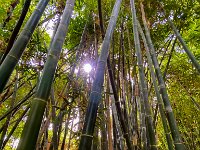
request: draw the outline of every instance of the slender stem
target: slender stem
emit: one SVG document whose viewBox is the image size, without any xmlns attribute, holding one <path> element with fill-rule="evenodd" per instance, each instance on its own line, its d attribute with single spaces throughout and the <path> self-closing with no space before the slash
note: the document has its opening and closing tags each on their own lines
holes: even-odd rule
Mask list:
<svg viewBox="0 0 200 150">
<path fill-rule="evenodd" d="M 130 0 L 132 12 L 133 22 L 134 40 L 136 52 L 138 64 L 140 80 L 142 92 L 144 100 L 145 114 L 146 115 L 145 118 L 147 122 L 147 129 L 149 134 L 150 146 L 152 150 L 157 150 L 157 144 L 155 136 L 154 128 L 152 118 L 150 106 L 148 99 L 148 95 L 147 86 L 145 79 L 144 69 L 143 67 L 141 51 L 139 38 L 138 29 L 138 21 L 137 21 L 135 5 L 134 0 Z"/>
<path fill-rule="evenodd" d="M 93 137 L 94 128 L 97 114 L 98 105 L 101 98 L 102 84 L 103 86 L 104 78 L 104 74 L 106 66 L 106 62 L 108 57 L 109 51 L 110 41 L 112 37 L 116 23 L 120 6 L 121 2 L 121 0 L 116 0 L 109 23 L 106 33 L 101 49 L 101 54 L 98 61 L 96 70 L 95 77 L 92 88 L 91 93 L 89 99 L 89 103 L 85 119 L 84 127 L 82 132 L 81 139 L 79 146 L 79 150 L 87 150 L 91 149 L 91 148 Z"/>
<path fill-rule="evenodd" d="M 173 23 L 169 18 L 168 16 L 167 20 L 173 30 L 176 35 L 178 39 L 182 45 L 185 51 L 192 62 L 194 66 L 197 70 L 200 74 L 200 65 L 197 60 L 187 46 L 185 42 L 181 36 L 177 29 Z"/>
<path fill-rule="evenodd" d="M 9 126 L 12 115 L 10 113 L 7 117 L 7 119 L 5 123 L 3 131 L 1 135 L 0 142 L 0 148 L 1 150 L 3 145 L 4 139 L 5 137 Z M 18 70 L 16 70 L 16 77 L 14 89 L 12 97 L 10 104 L 10 109 L 12 109 L 14 105 L 14 103 L 16 99 L 17 92 L 18 86 Z"/>
<path fill-rule="evenodd" d="M 25 26 L 23 30 L 15 42 L 10 51 L 3 62 L 0 67 L 0 80 L 1 78 L 0 87 L 0 92 L 1 94 L 6 84 L 10 77 L 10 76 L 19 60 L 23 53 L 38 23 L 47 4 L 48 4 L 49 0 L 40 0 L 34 12 L 29 19 Z"/>
<path fill-rule="evenodd" d="M 21 27 L 27 13 L 31 2 L 31 0 L 26 0 L 23 7 L 21 15 L 14 29 L 10 38 L 5 52 L 2 58 L 0 57 L 1 59 L 0 64 L 2 64 L 2 63 L 6 57 L 13 45 L 19 31 Z"/>
<path fill-rule="evenodd" d="M 110 99 L 108 94 L 106 96 L 106 107 L 107 105 L 106 115 L 107 117 L 106 118 L 107 122 L 106 120 L 107 125 L 108 137 L 108 150 L 113 150 L 112 141 L 112 136 L 111 132 L 112 128 L 111 127 L 112 125 L 111 124 L 110 109 Z M 107 85 L 106 89 L 109 94 L 110 91 L 110 89 L 109 85 L 110 87 L 109 79 L 107 76 L 107 83 L 106 81 Z"/>
<path fill-rule="evenodd" d="M 117 113 L 119 117 L 119 121 L 122 123 L 120 123 L 123 133 L 123 135 L 126 140 L 127 145 L 129 149 L 133 149 L 132 146 L 131 142 L 129 138 L 130 136 L 127 134 L 129 133 L 126 127 L 126 124 L 123 118 L 123 116 L 120 105 L 119 100 L 118 92 L 117 91 L 116 87 L 117 87 L 114 80 L 114 77 L 110 61 L 110 57 L 108 56 L 107 60 L 107 64 L 108 72 L 112 88 L 114 96 L 114 98 L 116 102 Z M 99 10 L 99 14 L 100 26 L 101 31 L 102 39 L 104 39 L 105 35 L 103 23 L 103 19 L 102 15 L 101 10 Z M 98 0 L 98 9 L 101 9 L 101 0 Z M 120 68 L 119 66 L 118 73 L 119 73 Z M 118 62 L 120 63 L 120 59 L 119 60 Z M 120 56 L 118 57 L 120 58 Z M 114 53 L 113 54 L 114 56 Z"/>
<path fill-rule="evenodd" d="M 4 148 L 12 135 L 17 128 L 17 127 L 22 120 L 22 119 L 28 111 L 30 107 L 29 106 L 27 107 L 26 108 L 19 118 L 16 122 L 11 130 L 8 134 L 5 140 L 4 141 L 2 148 L 3 150 Z"/>
<path fill-rule="evenodd" d="M 39 83 L 38 86 L 35 97 L 32 102 L 29 115 L 22 133 L 20 141 L 17 149 L 20 150 L 25 150 L 29 149 L 30 150 L 35 149 L 35 146 L 37 139 L 43 116 L 47 102 L 50 92 L 54 76 L 58 61 L 62 48 L 70 21 L 74 5 L 75 0 L 67 0 L 64 12 L 60 23 L 53 41 L 50 47 L 46 63 L 45 64 L 43 73 Z"/>
<path fill-rule="evenodd" d="M 160 95 L 158 86 L 156 80 L 156 78 L 153 67 L 153 63 L 151 57 L 147 43 L 146 38 L 140 25 L 138 21 L 138 28 L 140 33 L 143 40 L 146 51 L 147 58 L 151 75 L 151 76 L 153 83 L 155 91 L 157 97 L 158 105 L 162 121 L 164 130 L 165 132 L 166 137 L 168 145 L 168 149 L 171 150 L 173 150 L 173 144 L 170 136 L 170 132 L 168 126 L 165 114 L 163 107 L 162 100 Z"/>
<path fill-rule="evenodd" d="M 145 14 L 143 7 L 141 7 L 142 17 L 143 22 L 145 30 L 145 33 L 147 41 L 150 51 L 150 52 L 154 66 L 155 70 L 158 80 L 160 89 L 160 93 L 161 93 L 164 104 L 167 117 L 171 131 L 173 140 L 174 140 L 175 148 L 177 150 L 184 150 L 185 148 L 182 142 L 180 134 L 176 122 L 171 106 L 167 92 L 164 81 L 160 68 L 158 62 L 154 47 L 152 42 L 149 30 L 147 26 Z"/>
<path fill-rule="evenodd" d="M 36 86 L 34 86 L 24 98 L 14 106 L 13 107 L 13 108 L 7 111 L 4 115 L 0 117 L 0 121 L 4 119 L 6 117 L 11 113 L 14 111 L 18 110 L 19 107 L 24 103 L 32 96 L 33 96 L 35 92 L 32 91 L 34 90 Z"/>
</svg>

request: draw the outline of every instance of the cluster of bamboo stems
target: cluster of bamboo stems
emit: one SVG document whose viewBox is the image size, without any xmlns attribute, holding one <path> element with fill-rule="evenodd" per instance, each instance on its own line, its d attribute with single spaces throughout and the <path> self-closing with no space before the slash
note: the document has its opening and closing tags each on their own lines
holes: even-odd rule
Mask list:
<svg viewBox="0 0 200 150">
<path fill-rule="evenodd" d="M 107 95 L 107 106 L 111 105 L 108 98 L 112 98 L 112 113 L 115 126 L 118 132 L 119 137 L 123 137 L 126 141 L 120 140 L 120 147 L 126 147 L 130 150 L 137 149 L 138 145 L 133 142 L 136 135 L 135 128 L 137 120 L 137 111 L 135 111 L 136 107 L 140 113 L 140 121 L 141 148 L 154 150 L 158 149 L 155 125 L 153 121 L 151 105 L 149 99 L 141 48 L 141 43 L 143 43 L 146 51 L 147 61 L 150 73 L 157 99 L 160 114 L 169 150 L 175 149 L 180 150 L 186 149 L 185 148 L 181 138 L 172 109 L 165 84 L 163 75 L 162 75 L 154 47 L 146 21 L 145 13 L 142 2 L 140 1 L 142 20 L 144 32 L 137 18 L 134 0 L 130 0 L 132 15 L 135 53 L 137 62 L 134 67 L 138 66 L 139 82 L 134 74 L 134 84 L 130 82 L 132 91 L 140 89 L 136 95 L 132 94 L 133 100 L 133 108 L 127 107 L 130 103 L 125 100 L 121 100 L 121 97 L 126 98 L 125 94 L 121 96 L 118 86 L 123 85 L 121 89 L 125 91 L 126 79 L 122 85 L 115 79 L 114 70 L 110 59 L 109 52 L 113 37 L 115 27 L 120 10 L 121 0 L 116 0 L 106 31 L 104 29 L 101 7 L 101 0 L 98 0 L 98 5 L 101 33 L 103 41 L 100 54 L 97 63 L 96 71 L 89 96 L 89 100 L 79 146 L 79 150 L 87 150 L 92 148 L 95 130 L 95 126 L 99 104 L 102 98 L 103 84 L 107 84 L 106 88 L 108 93 L 112 93 L 112 96 Z M 34 87 L 18 105 L 14 106 L 14 102 L 11 103 L 11 110 L 4 115 L 0 119 L 1 120 L 7 117 L 7 121 L 6 126 L 8 126 L 11 114 L 14 109 L 18 107 L 34 94 L 34 98 L 31 102 L 30 107 L 27 107 L 21 117 L 22 119 L 30 108 L 30 111 L 23 130 L 17 150 L 35 149 L 39 137 L 40 140 L 44 130 L 41 126 L 49 96 L 51 96 L 52 104 L 55 104 L 52 85 L 56 69 L 62 48 L 67 32 L 74 6 L 75 0 L 67 0 L 66 5 L 61 18 L 58 22 L 48 52 L 47 60 L 44 66 L 43 72 L 37 83 L 37 88 Z M 19 18 L 22 20 L 15 27 L 19 29 L 13 33 L 9 42 L 7 50 L 1 60 L 0 73 L 0 93 L 4 92 L 7 83 L 12 73 L 19 61 L 47 5 L 50 0 L 40 0 L 35 10 L 29 19 L 16 41 L 14 42 L 16 36 L 26 14 Z M 181 37 L 178 31 L 170 19 L 168 21 L 178 39 L 197 70 L 200 73 L 200 65 L 190 51 Z M 76 61 L 79 57 L 81 48 L 84 42 L 84 38 L 87 26 L 87 23 L 84 29 L 79 47 L 76 53 Z M 8 137 L 2 136 L 0 141 L 1 148 L 3 148 L 11 136 L 14 131 L 11 131 Z M 26 0 L 23 11 L 27 13 L 31 1 Z M 73 76 L 76 64 L 74 64 L 69 75 L 70 80 Z M 70 116 L 75 113 L 70 107 L 68 111 L 68 121 Z M 46 117 L 56 117 L 55 109 L 52 109 L 52 115 Z M 69 90 L 70 82 L 64 91 L 67 98 L 67 88 Z M 63 141 L 65 141 L 68 128 L 66 127 Z M 122 43 L 122 47 L 123 63 L 125 54 Z M 58 116 L 63 119 L 64 114 L 61 111 Z M 104 80 L 106 69 L 106 65 L 108 70 L 105 82 Z M 125 71 L 123 69 L 123 78 L 126 78 Z M 2 135 L 4 135 L 8 127 L 3 130 Z M 16 82 L 20 81 L 16 73 Z M 112 143 L 109 143 L 109 149 L 112 149 Z M 12 96 L 16 99 L 16 91 Z M 107 115 L 110 116 L 110 111 L 108 108 Z M 53 136 L 53 140 L 57 140 L 58 137 Z M 63 103 L 62 107 L 65 108 L 66 103 Z M 50 123 L 46 120 L 46 126 Z M 70 122 L 66 122 L 67 127 Z M 123 31 L 123 22 L 121 28 Z M 133 50 L 130 44 L 130 50 Z M 108 136 L 111 137 L 110 131 Z M 17 82 L 15 87 L 17 90 Z M 123 33 L 120 37 L 123 38 Z M 143 41 L 140 41 L 140 36 Z M 108 128 L 110 123 L 107 124 Z M 130 113 L 133 111 L 136 113 Z"/>
</svg>

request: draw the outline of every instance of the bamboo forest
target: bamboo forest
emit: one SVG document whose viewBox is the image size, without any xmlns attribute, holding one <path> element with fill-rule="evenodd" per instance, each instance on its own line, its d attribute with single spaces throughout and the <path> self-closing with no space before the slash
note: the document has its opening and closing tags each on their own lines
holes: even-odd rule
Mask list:
<svg viewBox="0 0 200 150">
<path fill-rule="evenodd" d="M 196 0 L 0 0 L 0 150 L 200 150 L 200 1 Z"/>
</svg>

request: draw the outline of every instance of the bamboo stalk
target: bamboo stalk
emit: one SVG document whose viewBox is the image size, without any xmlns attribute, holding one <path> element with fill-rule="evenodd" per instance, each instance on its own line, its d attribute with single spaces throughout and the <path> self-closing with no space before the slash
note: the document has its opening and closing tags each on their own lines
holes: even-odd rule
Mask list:
<svg viewBox="0 0 200 150">
<path fill-rule="evenodd" d="M 58 143 L 57 133 L 58 127 L 57 128 L 58 124 L 58 117 L 56 117 L 56 108 L 54 107 L 52 107 L 52 112 L 50 113 L 52 113 L 53 131 L 52 141 L 50 147 L 50 148 L 55 149 L 57 149 L 58 145 L 57 143 Z M 51 102 L 52 106 L 55 106 L 56 105 L 55 100 L 54 89 L 52 85 L 51 90 L 51 95 L 50 93 Z M 58 115 L 58 116 L 62 116 L 60 115 L 61 113 L 61 111 Z"/>
<path fill-rule="evenodd" d="M 145 30 L 145 33 L 147 41 L 150 51 L 151 56 L 155 70 L 158 80 L 159 84 L 160 92 L 161 93 L 165 108 L 166 114 L 167 112 L 167 117 L 171 131 L 173 140 L 174 140 L 175 148 L 177 150 L 184 150 L 185 148 L 182 142 L 180 134 L 176 122 L 171 106 L 167 92 L 163 78 L 158 62 L 154 47 L 152 42 L 149 30 L 147 26 L 145 14 L 143 7 L 141 7 L 142 17 L 143 22 Z"/>
<path fill-rule="evenodd" d="M 157 144 L 156 140 L 155 135 L 153 124 L 152 117 L 151 113 L 150 106 L 148 99 L 148 95 L 147 86 L 145 79 L 144 69 L 143 67 L 141 51 L 139 38 L 138 29 L 138 21 L 137 21 L 135 5 L 134 0 L 130 0 L 132 12 L 133 22 L 134 40 L 135 46 L 137 57 L 139 72 L 141 87 L 144 100 L 145 114 L 145 119 L 147 122 L 147 129 L 149 133 L 150 147 L 153 150 L 157 150 Z"/>
<path fill-rule="evenodd" d="M 111 100 L 111 106 L 112 110 L 113 118 L 115 124 L 115 128 L 112 129 L 115 130 L 116 133 L 118 129 L 119 142 L 120 142 L 121 149 L 124 149 L 124 141 L 123 134 L 121 129 L 120 124 L 118 117 L 117 110 L 115 102 L 114 96 L 110 96 Z M 112 93 L 112 90 L 111 91 Z"/>
<path fill-rule="evenodd" d="M 40 19 L 45 8 L 49 1 L 50 0 L 40 0 L 35 10 L 29 19 L 25 26 L 23 30 L 15 42 L 12 48 L 4 60 L 0 67 L 0 81 L 1 79 L 0 86 L 0 92 L 1 94 L 10 76 L 19 60 L 25 49 Z"/>
<path fill-rule="evenodd" d="M 106 113 L 107 118 L 105 119 L 107 119 L 106 123 L 107 123 L 108 139 L 108 150 L 113 150 L 112 141 L 112 136 L 111 132 L 112 128 L 111 122 L 110 109 L 110 99 L 108 93 L 106 96 L 106 104 L 107 108 Z M 110 86 L 109 88 L 110 85 L 108 75 L 107 78 L 107 83 L 106 81 L 107 85 L 106 89 L 109 94 L 110 91 Z"/>
<path fill-rule="evenodd" d="M 4 148 L 12 135 L 17 128 L 17 127 L 22 120 L 22 119 L 28 111 L 30 107 L 29 106 L 27 107 L 26 108 L 22 114 L 16 122 L 11 130 L 8 134 L 3 143 L 2 148 L 3 150 Z"/>
<path fill-rule="evenodd" d="M 68 110 L 67 119 L 65 123 L 65 128 L 64 135 L 61 147 L 61 150 L 64 150 L 65 147 L 66 137 L 67 136 L 69 127 L 67 126 L 69 126 L 69 122 L 71 113 L 71 105 Z"/>
<path fill-rule="evenodd" d="M 175 49 L 175 45 L 177 40 L 177 37 L 174 41 L 174 43 L 173 43 L 171 51 L 169 56 L 168 59 L 165 69 L 163 75 L 163 80 L 165 81 L 167 73 L 167 71 L 169 67 L 170 61 L 172 57 L 172 55 Z"/>
<path fill-rule="evenodd" d="M 34 93 L 33 91 L 35 87 L 35 85 L 24 98 L 14 106 L 13 107 L 13 108 L 8 110 L 3 116 L 0 116 L 0 122 L 2 120 L 7 116 L 14 111 L 18 110 L 19 107 L 24 103 L 33 95 L 34 95 L 35 91 Z"/>
<path fill-rule="evenodd" d="M 69 138 L 67 149 L 68 150 L 70 150 L 70 147 L 72 138 L 72 134 L 73 130 L 72 131 L 74 124 L 74 120 L 71 121 L 71 126 Z M 73 110 L 72 115 L 74 119 L 75 114 L 75 110 Z"/>
<path fill-rule="evenodd" d="M 38 135 L 37 144 L 36 142 L 37 147 L 36 145 L 36 150 L 39 150 L 41 145 L 40 143 L 42 138 L 43 134 L 45 135 L 45 133 L 48 129 L 50 122 L 50 120 L 52 116 L 52 114 L 49 114 L 49 116 L 47 116 L 47 118 L 43 124 L 40 131 Z"/>
<path fill-rule="evenodd" d="M 64 12 L 60 23 L 53 41 L 50 48 L 46 63 L 45 64 L 43 73 L 37 89 L 36 95 L 32 102 L 30 112 L 23 131 L 21 137 L 17 150 L 25 150 L 29 149 L 30 150 L 35 148 L 35 144 L 37 140 L 38 135 L 42 120 L 44 112 L 49 95 L 54 75 L 58 61 L 67 31 L 71 16 L 74 5 L 74 0 L 67 0 Z"/>
<path fill-rule="evenodd" d="M 4 127 L 3 131 L 1 135 L 0 142 L 0 149 L 4 148 L 3 147 L 2 148 L 4 140 L 7 132 L 8 132 L 8 129 L 12 115 L 13 114 L 9 114 L 7 117 L 7 119 L 4 125 Z M 10 108 L 11 110 L 14 106 L 14 103 L 16 99 L 18 86 L 18 77 L 19 79 L 18 74 L 18 70 L 16 70 L 16 77 L 14 89 L 12 96 L 12 98 L 10 104 Z"/>
<path fill-rule="evenodd" d="M 10 6 L 7 10 L 7 15 L 6 20 L 5 18 L 2 26 L 3 29 L 9 21 L 10 21 L 14 10 L 19 3 L 21 1 L 17 0 L 15 0 L 11 2 Z"/>
<path fill-rule="evenodd" d="M 100 126 L 101 140 L 101 148 L 104 150 L 108 150 L 108 142 L 106 130 L 106 127 L 105 120 L 106 122 L 105 113 L 103 109 L 104 109 L 104 104 L 103 100 L 102 100 L 99 105 L 99 112 L 101 112 L 97 115 L 101 118 L 100 122 Z"/>
<path fill-rule="evenodd" d="M 117 88 L 116 90 L 116 85 L 114 79 L 114 77 L 111 65 L 109 56 L 108 55 L 107 61 L 107 65 L 109 76 L 110 79 L 113 92 L 116 103 L 117 113 L 119 117 L 119 121 L 121 122 L 120 124 L 122 128 L 124 138 L 126 139 L 127 147 L 128 145 L 129 149 L 132 149 L 132 145 L 129 138 L 128 131 L 126 127 L 126 124 L 124 118 L 123 120 L 123 116 L 119 102 L 119 98 Z M 102 37 L 103 40 L 105 36 L 102 15 L 101 10 L 98 10 L 99 12 L 100 26 Z M 120 60 L 120 52 L 119 52 L 118 69 L 118 79 L 119 77 L 120 65 L 119 65 L 121 61 Z M 98 9 L 101 9 L 101 0 L 98 0 Z M 116 80 L 119 82 L 117 84 L 119 85 L 120 84 L 120 80 Z M 114 37 L 112 42 L 114 43 Z M 113 56 L 114 58 L 114 54 L 113 52 Z M 113 61 L 114 63 L 114 59 L 113 57 Z M 114 46 L 113 49 L 114 51 Z M 113 68 L 115 68 L 114 66 Z M 119 87 L 118 85 L 117 87 Z M 120 40 L 121 42 L 121 39 Z"/>
<path fill-rule="evenodd" d="M 192 53 L 187 46 L 185 42 L 181 36 L 177 29 L 173 23 L 170 19 L 171 18 L 167 17 L 167 20 L 172 29 L 176 35 L 176 36 L 183 47 L 183 48 L 188 56 L 192 62 L 194 66 L 197 70 L 200 74 L 200 65 L 195 57 Z"/>
<path fill-rule="evenodd" d="M 173 150 L 173 145 L 170 134 L 170 130 L 169 130 L 165 114 L 163 107 L 162 100 L 160 95 L 158 86 L 156 80 L 156 78 L 153 67 L 153 63 L 151 57 L 147 43 L 146 38 L 140 25 L 138 21 L 138 28 L 140 33 L 143 40 L 144 45 L 146 50 L 146 52 L 148 63 L 149 68 L 155 91 L 157 97 L 158 105 L 162 121 L 164 130 L 165 132 L 166 137 L 168 145 L 168 148 L 169 150 Z"/>
<path fill-rule="evenodd" d="M 141 87 L 139 83 L 138 83 L 136 87 L 138 92 L 136 97 L 136 101 L 138 110 L 139 113 L 138 113 L 140 117 L 140 128 L 141 144 L 141 148 L 145 150 L 148 150 L 147 139 L 148 138 L 147 135 L 147 131 L 145 121 L 145 111 L 144 100 Z"/>
<path fill-rule="evenodd" d="M 23 7 L 22 12 L 18 21 L 12 33 L 10 38 L 5 52 L 2 58 L 0 56 L 0 64 L 2 64 L 2 63 L 6 57 L 13 45 L 19 31 L 21 27 L 27 13 L 31 2 L 31 0 L 26 0 Z"/>
<path fill-rule="evenodd" d="M 84 126 L 81 137 L 81 140 L 79 146 L 79 150 L 87 150 L 91 149 L 91 148 L 93 137 L 94 128 L 97 114 L 98 104 L 101 98 L 102 84 L 103 86 L 105 67 L 106 69 L 106 62 L 108 57 L 109 51 L 110 42 L 114 29 L 116 23 L 119 10 L 121 2 L 121 0 L 116 0 L 109 23 L 106 33 L 101 49 L 101 54 L 98 61 L 96 70 L 95 77 L 92 88 L 91 93 L 89 99 L 89 103 L 85 119 Z"/>
</svg>

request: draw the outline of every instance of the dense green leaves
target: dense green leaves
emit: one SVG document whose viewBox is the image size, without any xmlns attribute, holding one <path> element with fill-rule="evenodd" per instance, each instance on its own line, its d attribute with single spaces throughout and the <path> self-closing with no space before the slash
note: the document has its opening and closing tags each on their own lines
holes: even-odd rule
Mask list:
<svg viewBox="0 0 200 150">
<path fill-rule="evenodd" d="M 52 95 L 48 100 L 40 131 L 45 131 L 37 143 L 37 148 L 54 147 L 52 138 L 55 133 L 58 138 L 58 141 L 71 149 L 77 149 L 79 144 L 87 105 L 96 69 L 97 57 L 100 52 L 103 40 L 101 36 L 97 1 L 76 0 L 75 6 L 68 31 L 58 63 L 54 78 L 54 98 L 55 102 L 52 102 Z M 160 6 L 161 1 L 148 0 L 143 2 L 146 15 L 147 23 L 160 65 L 162 76 L 166 70 L 165 82 L 171 104 L 183 142 L 187 149 L 200 149 L 199 137 L 200 123 L 199 107 L 200 103 L 200 76 L 177 39 L 173 51 L 171 52 L 175 38 L 174 32 L 172 31 Z M 8 118 L 3 116 L 10 111 L 10 105 L 14 88 L 16 70 L 19 76 L 17 95 L 14 106 L 25 99 L 25 102 L 11 112 L 11 120 L 6 135 L 7 136 L 10 132 L 27 107 L 31 104 L 31 100 L 35 97 L 34 93 L 36 89 L 32 91 L 40 77 L 47 59 L 49 45 L 51 40 L 52 30 L 56 29 L 59 14 L 62 13 L 66 0 L 52 0 L 47 6 L 41 18 L 39 26 L 37 26 L 24 52 L 12 74 L 9 81 L 0 97 L 0 118 L 4 117 L 0 122 L 0 136 L 2 136 L 2 128 Z M 131 132 L 130 138 L 139 150 L 142 146 L 140 131 L 141 124 L 140 111 L 140 96 L 138 93 L 138 67 L 136 62 L 133 33 L 130 4 L 129 0 L 124 0 L 122 3 L 118 19 L 111 42 L 110 53 L 111 63 L 119 97 L 119 105 L 123 116 Z M 190 50 L 194 55 L 198 63 L 200 63 L 200 12 L 199 1 L 189 0 L 163 0 L 162 3 L 167 14 L 178 29 Z M 9 20 L 3 28 L 4 20 L 8 17 L 8 12 L 10 5 L 16 0 L 0 0 L 0 58 L 6 47 L 13 29 L 20 16 L 24 0 L 20 1 L 15 7 Z M 103 108 L 97 114 L 97 120 L 95 126 L 95 144 L 97 149 L 100 149 L 100 138 L 104 138 L 101 132 L 102 120 L 107 121 L 106 115 L 102 117 L 109 108 L 105 103 L 106 96 L 112 98 L 112 93 L 106 92 L 106 85 L 104 81 L 103 87 L 102 102 Z M 156 109 L 155 92 L 147 65 L 146 51 L 143 45 L 141 45 L 143 66 L 145 71 L 145 78 L 149 92 L 149 98 L 152 114 L 155 115 Z M 165 137 L 159 112 L 158 112 L 155 120 L 156 136 L 158 143 L 158 149 L 166 150 L 167 144 Z M 5 149 L 15 149 L 14 142 L 19 141 L 27 116 L 28 112 L 23 118 L 6 144 Z M 108 25 L 111 13 L 115 0 L 102 0 L 102 12 L 104 23 L 105 30 Z M 118 141 L 121 129 L 119 125 L 115 125 L 114 122 L 119 122 L 117 117 L 110 116 L 113 120 L 112 128 L 113 132 L 112 141 L 114 146 L 121 148 L 126 145 L 123 140 Z M 23 25 L 23 27 L 34 10 L 38 1 L 32 1 L 31 5 Z M 86 62 L 92 64 L 93 70 L 88 74 L 84 72 L 83 66 Z M 141 23 L 141 18 L 140 1 L 135 1 L 138 19 Z M 81 48 L 79 46 L 83 32 L 86 26 L 86 31 Z M 67 113 L 70 107 L 76 113 L 71 115 L 67 118 Z M 55 123 L 59 125 L 56 132 L 52 131 Z M 67 128 L 66 139 L 63 144 L 64 132 Z M 72 76 L 73 65 L 76 64 L 75 72 Z M 45 123 L 48 119 L 49 117 L 49 124 L 45 127 Z M 63 113 L 63 118 L 58 118 L 60 113 Z M 51 117 L 53 110 L 55 110 L 55 116 Z M 80 50 L 80 54 L 76 55 L 78 50 Z M 68 119 L 69 125 L 65 125 Z M 115 114 L 114 109 L 110 110 Z M 72 129 L 70 127 L 74 121 Z M 169 56 L 171 58 L 168 64 Z"/>
</svg>

